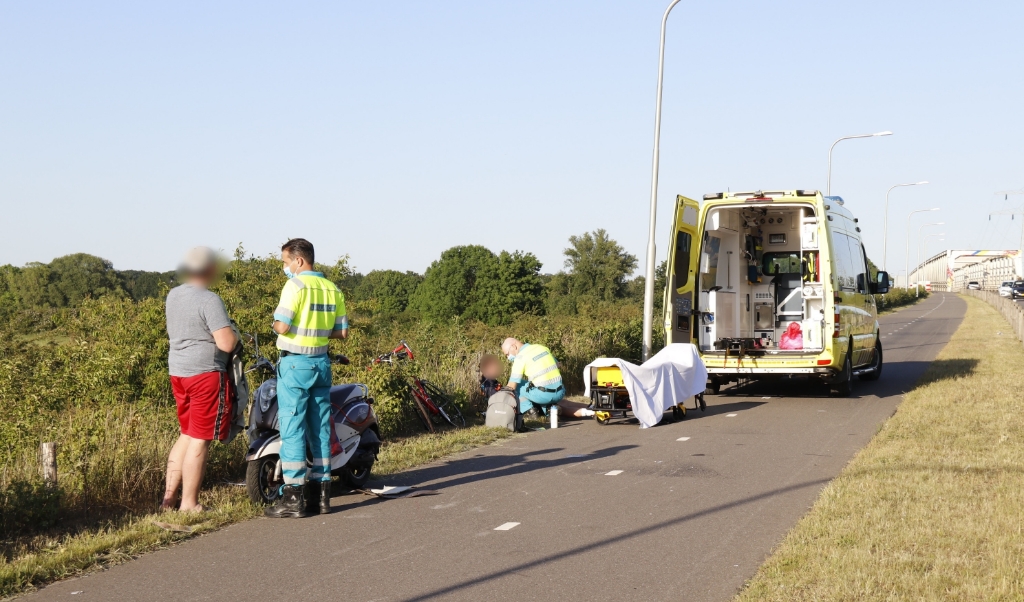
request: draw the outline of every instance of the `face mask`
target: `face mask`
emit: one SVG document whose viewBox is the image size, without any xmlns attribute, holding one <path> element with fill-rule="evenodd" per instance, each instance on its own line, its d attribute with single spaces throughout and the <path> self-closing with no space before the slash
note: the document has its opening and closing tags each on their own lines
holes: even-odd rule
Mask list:
<svg viewBox="0 0 1024 602">
<path fill-rule="evenodd" d="M 507 357 L 510 362 L 514 362 L 516 358 L 517 357 L 513 354 L 511 354 L 507 355 Z"/>
<path fill-rule="evenodd" d="M 286 266 L 283 271 L 284 271 L 285 276 L 290 279 L 294 277 L 294 275 L 290 269 L 290 268 Z"/>
</svg>

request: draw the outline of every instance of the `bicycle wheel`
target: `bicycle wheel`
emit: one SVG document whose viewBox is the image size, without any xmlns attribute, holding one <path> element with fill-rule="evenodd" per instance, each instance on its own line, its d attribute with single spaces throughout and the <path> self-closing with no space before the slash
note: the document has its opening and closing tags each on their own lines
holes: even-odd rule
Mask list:
<svg viewBox="0 0 1024 602">
<path fill-rule="evenodd" d="M 411 388 L 408 395 L 412 403 L 414 413 L 415 413 L 421 423 L 428 432 L 433 433 L 434 431 L 434 427 L 429 418 L 428 412 Z"/>
<path fill-rule="evenodd" d="M 466 427 L 466 420 L 455 402 L 442 390 L 436 385 L 428 381 L 422 381 L 424 388 L 440 411 L 443 418 L 451 425 L 457 427 Z"/>
</svg>

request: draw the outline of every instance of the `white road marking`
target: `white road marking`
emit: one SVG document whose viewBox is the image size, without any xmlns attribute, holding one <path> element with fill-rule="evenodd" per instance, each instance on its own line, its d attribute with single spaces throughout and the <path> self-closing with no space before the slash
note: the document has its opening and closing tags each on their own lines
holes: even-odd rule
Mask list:
<svg viewBox="0 0 1024 602">
<path fill-rule="evenodd" d="M 494 530 L 499 531 L 508 531 L 521 524 L 518 522 L 507 522 L 495 528 Z"/>
<path fill-rule="evenodd" d="M 690 437 L 681 437 L 676 440 L 681 442 L 690 440 Z"/>
<path fill-rule="evenodd" d="M 730 414 L 726 414 L 726 417 L 735 417 L 739 414 L 733 413 L 728 413 Z"/>
<path fill-rule="evenodd" d="M 624 472 L 623 470 L 613 470 L 604 474 L 606 475 L 604 476 L 616 476 Z"/>
</svg>

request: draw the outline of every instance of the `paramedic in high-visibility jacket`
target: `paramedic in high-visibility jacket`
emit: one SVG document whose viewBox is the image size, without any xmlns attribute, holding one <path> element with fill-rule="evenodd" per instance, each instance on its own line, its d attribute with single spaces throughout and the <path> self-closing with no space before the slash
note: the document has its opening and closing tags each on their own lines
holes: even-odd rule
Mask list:
<svg viewBox="0 0 1024 602">
<path fill-rule="evenodd" d="M 277 345 L 280 352 L 277 386 L 279 411 L 278 416 L 282 443 L 280 454 L 284 484 L 281 496 L 276 504 L 266 509 L 265 514 L 270 517 L 302 517 L 308 515 L 303 486 L 307 478 L 306 449 L 307 441 L 312 452 L 312 470 L 308 480 L 319 482 L 320 514 L 330 512 L 330 462 L 331 408 L 329 392 L 332 382 L 328 345 L 329 339 L 347 338 L 348 326 L 343 295 L 333 283 L 314 269 L 314 247 L 306 239 L 292 239 L 282 246 L 282 258 L 285 274 L 288 278 L 274 313 L 273 329 L 278 334 Z"/>
<path fill-rule="evenodd" d="M 517 393 L 521 413 L 526 413 L 536 406 L 540 412 L 546 415 L 552 406 L 565 398 L 565 391 L 556 360 L 547 347 L 535 344 L 527 344 L 510 337 L 502 342 L 502 351 L 512 364 L 508 387 Z"/>
</svg>

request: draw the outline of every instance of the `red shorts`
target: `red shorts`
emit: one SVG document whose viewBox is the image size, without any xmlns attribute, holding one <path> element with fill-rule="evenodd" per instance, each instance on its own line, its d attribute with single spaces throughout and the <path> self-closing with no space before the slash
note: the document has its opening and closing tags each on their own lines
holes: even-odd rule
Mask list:
<svg viewBox="0 0 1024 602">
<path fill-rule="evenodd" d="M 230 381 L 226 372 L 209 372 L 189 377 L 171 376 L 171 382 L 176 404 L 181 433 L 196 439 L 211 441 L 215 439 L 224 441 L 230 432 L 232 409 Z"/>
</svg>

